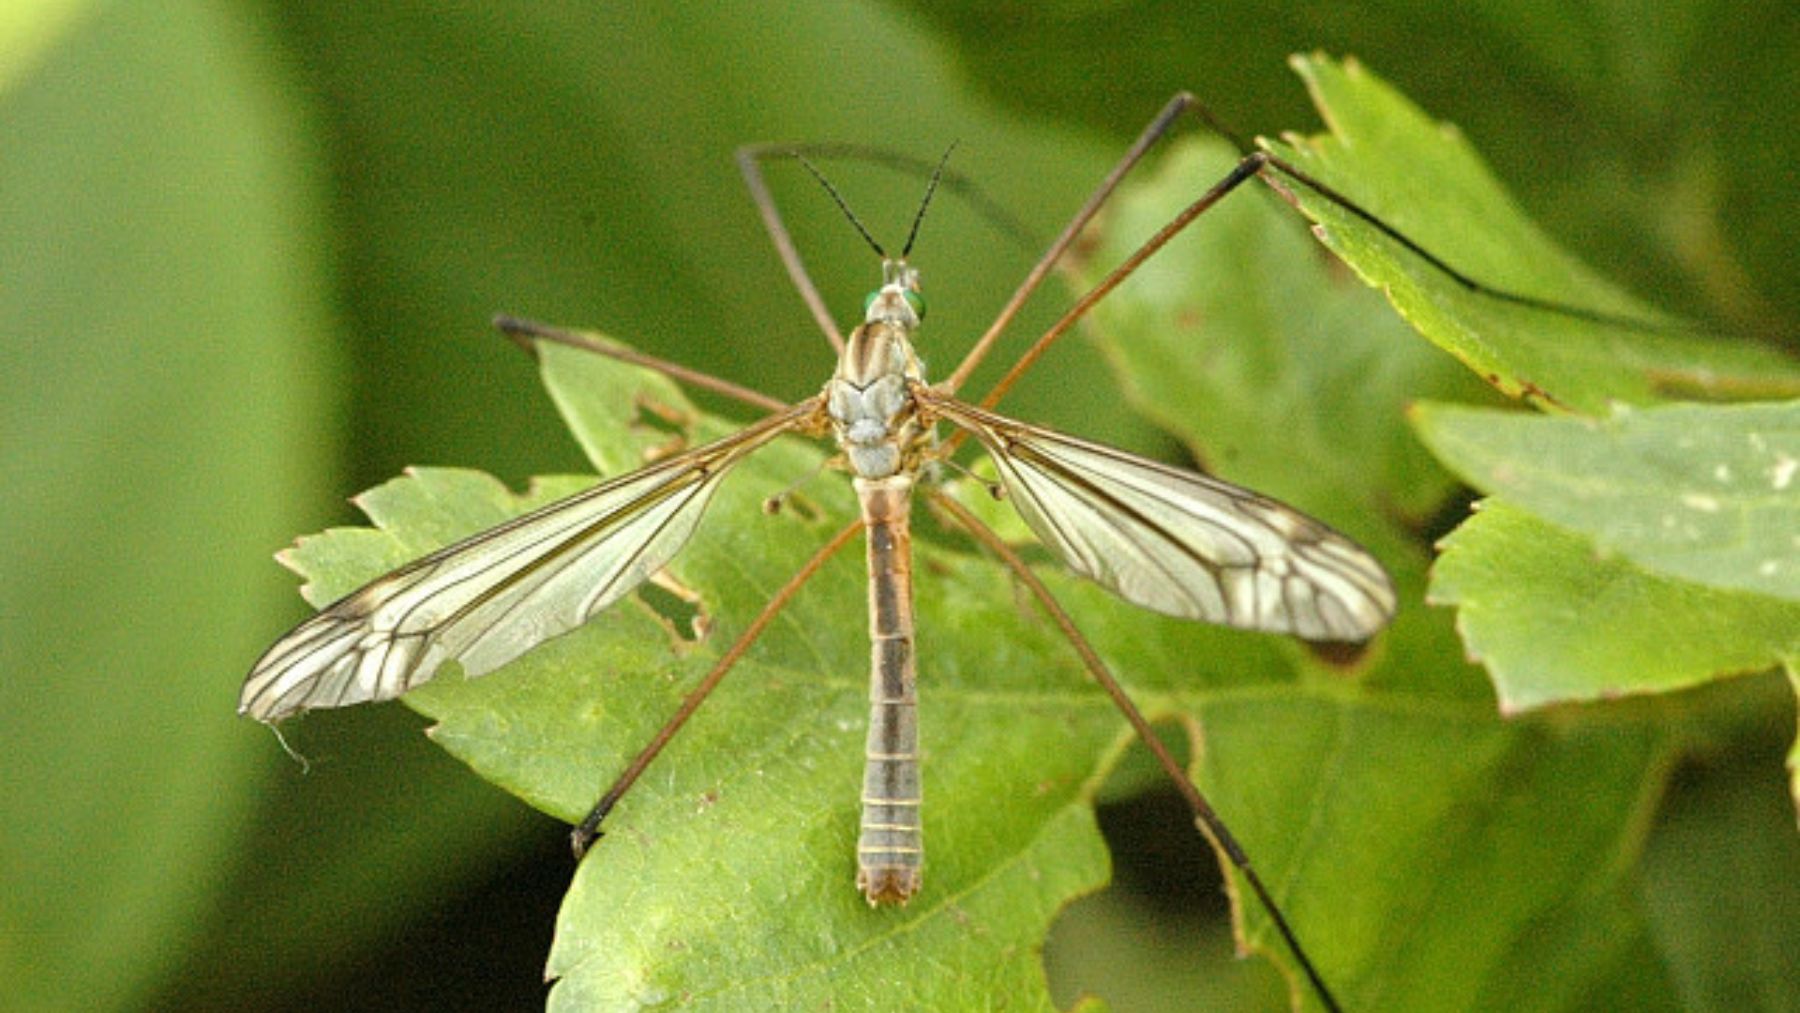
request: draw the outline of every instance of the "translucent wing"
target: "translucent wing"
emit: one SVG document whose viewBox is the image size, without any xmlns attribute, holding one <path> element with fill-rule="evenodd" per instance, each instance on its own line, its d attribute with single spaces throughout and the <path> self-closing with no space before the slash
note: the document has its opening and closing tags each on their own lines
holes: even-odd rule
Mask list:
<svg viewBox="0 0 1800 1013">
<path fill-rule="evenodd" d="M 1391 619 L 1397 602 L 1391 582 L 1375 559 L 1349 539 L 1287 506 L 1238 487 L 1085 440 L 1012 420 L 927 392 L 920 393 L 932 412 L 967 430 L 991 453 L 1011 501 L 1033 531 L 1071 567 L 1134 603 L 1170 615 L 1243 628 L 1292 634 L 1309 640 L 1353 642 L 1368 639 Z"/>
<path fill-rule="evenodd" d="M 445 661 L 458 660 L 469 677 L 492 671 L 540 643 L 576 627 L 630 591 L 663 566 L 686 543 L 723 474 L 742 457 L 790 429 L 815 409 L 815 398 L 770 417 L 724 439 L 601 484 L 432 553 L 374 581 L 329 606 L 276 642 L 252 668 L 241 694 L 239 712 L 268 722 L 305 710 L 392 698 L 431 678 Z"/>
</svg>

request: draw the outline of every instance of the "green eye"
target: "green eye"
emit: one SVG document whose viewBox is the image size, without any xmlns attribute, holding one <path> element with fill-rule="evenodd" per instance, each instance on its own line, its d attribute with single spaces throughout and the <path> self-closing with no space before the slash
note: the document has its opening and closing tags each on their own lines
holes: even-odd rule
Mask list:
<svg viewBox="0 0 1800 1013">
<path fill-rule="evenodd" d="M 925 314 L 925 302 L 920 294 L 911 290 L 903 290 L 902 294 L 905 301 L 919 320 L 923 321 Z M 865 317 L 881 297 L 884 290 L 876 290 L 866 295 L 864 303 Z"/>
</svg>

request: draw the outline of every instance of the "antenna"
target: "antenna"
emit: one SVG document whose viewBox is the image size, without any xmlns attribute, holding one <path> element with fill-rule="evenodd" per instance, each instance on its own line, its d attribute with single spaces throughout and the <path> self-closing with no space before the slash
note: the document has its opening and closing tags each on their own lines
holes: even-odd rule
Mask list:
<svg viewBox="0 0 1800 1013">
<path fill-rule="evenodd" d="M 888 257 L 884 250 L 850 208 L 837 189 L 814 164 L 803 155 L 795 153 L 795 157 L 820 184 L 838 207 L 878 256 L 885 261 Z"/>
<path fill-rule="evenodd" d="M 927 210 L 938 187 L 948 160 L 960 142 L 953 140 L 941 157 L 930 178 L 926 190 L 914 219 L 905 245 L 900 258 L 904 261 L 910 254 L 918 235 Z"/>
</svg>

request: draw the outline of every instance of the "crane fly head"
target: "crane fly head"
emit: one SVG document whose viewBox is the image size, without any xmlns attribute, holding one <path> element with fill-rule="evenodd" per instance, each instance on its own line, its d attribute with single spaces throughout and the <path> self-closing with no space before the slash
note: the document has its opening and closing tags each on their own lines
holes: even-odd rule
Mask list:
<svg viewBox="0 0 1800 1013">
<path fill-rule="evenodd" d="M 883 263 L 883 284 L 879 289 L 870 293 L 865 300 L 865 324 L 884 323 L 910 332 L 919 326 L 925 315 L 925 303 L 920 290 L 918 271 L 903 260 L 885 259 Z"/>
</svg>

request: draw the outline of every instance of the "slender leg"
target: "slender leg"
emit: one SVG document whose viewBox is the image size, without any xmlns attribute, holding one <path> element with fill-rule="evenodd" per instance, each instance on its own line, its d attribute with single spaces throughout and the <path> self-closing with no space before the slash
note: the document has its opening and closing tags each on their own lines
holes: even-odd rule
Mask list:
<svg viewBox="0 0 1800 1013">
<path fill-rule="evenodd" d="M 1078 301 L 1029 348 L 979 403 L 982 408 L 991 408 L 1044 353 L 1048 347 L 1148 259 L 1202 214 L 1247 180 L 1256 176 L 1268 157 L 1257 152 L 1245 158 L 1225 177 L 1204 193 L 1155 234 Z"/>
<path fill-rule="evenodd" d="M 951 394 L 964 383 L 1026 300 L 1053 268 L 1084 226 L 1091 220 L 1125 175 L 1169 129 L 1183 112 L 1192 111 L 1210 127 L 1245 153 L 1239 163 L 1074 305 L 1027 352 L 978 404 L 991 408 L 1045 350 L 1109 292 L 1191 222 L 1248 179 L 1259 176 L 1281 193 L 1283 179 L 1304 186 L 1378 231 L 1468 291 L 1508 303 L 1597 323 L 1662 333 L 1691 333 L 1691 326 L 1598 311 L 1489 285 L 1458 269 L 1347 196 L 1278 156 L 1255 150 L 1185 91 L 1169 102 L 1067 226 L 942 387 Z"/>
<path fill-rule="evenodd" d="M 1031 592 L 1050 619 L 1071 643 L 1083 664 L 1115 704 L 1184 797 L 1195 816 L 1197 826 L 1228 856 L 1229 860 L 1249 884 L 1326 1008 L 1334 1012 L 1342 1009 L 1306 953 L 1240 844 L 1154 731 L 1152 727 L 1068 615 L 1035 574 L 1001 538 L 953 498 L 933 488 L 933 502 L 999 558 Z"/>
<path fill-rule="evenodd" d="M 1496 288 L 1479 281 L 1458 270 L 1348 198 L 1282 160 L 1263 152 L 1254 152 L 1244 157 L 1230 172 L 1179 213 L 1078 300 L 1055 324 L 1048 328 L 979 402 L 981 407 L 992 408 L 1050 346 L 1157 251 L 1199 217 L 1248 180 L 1260 176 L 1267 182 L 1270 169 L 1319 193 L 1324 198 L 1369 224 L 1469 291 L 1509 303 L 1599 323 L 1662 332 L 1686 328 L 1620 315 L 1610 314 Z"/>
<path fill-rule="evenodd" d="M 1196 103 L 1191 95 L 1182 92 L 1170 100 L 1078 211 L 1029 273 L 989 327 L 943 384 L 946 393 L 953 393 L 963 385 L 1031 295 L 1054 268 L 1066 251 L 1128 173 L 1143 157 L 1150 147 L 1168 131 L 1183 111 Z"/>
<path fill-rule="evenodd" d="M 1691 332 L 1692 327 L 1601 312 L 1567 303 L 1543 299 L 1491 286 L 1456 268 L 1346 195 L 1272 153 L 1258 152 L 1250 142 L 1231 129 L 1202 104 L 1193 99 L 1189 107 L 1212 131 L 1229 141 L 1247 161 L 1260 154 L 1267 168 L 1305 187 L 1369 225 L 1469 291 L 1523 306 L 1599 323 L 1663 333 Z M 1284 188 L 1265 170 L 1259 175 L 1279 193 Z"/>
<path fill-rule="evenodd" d="M 690 386 L 720 394 L 769 413 L 780 412 L 789 407 L 788 403 L 745 386 L 631 349 L 603 342 L 590 333 L 562 328 L 527 319 L 502 314 L 495 317 L 492 323 L 526 351 L 534 353 L 536 341 L 548 341 L 588 351 L 621 361 L 655 370 Z"/>
<path fill-rule="evenodd" d="M 601 835 L 600 824 L 660 752 L 705 700 L 785 605 L 815 573 L 864 526 L 859 518 L 845 527 L 808 560 L 774 595 L 703 679 L 685 697 L 680 707 L 600 798 L 587 816 L 570 834 L 573 850 L 578 861 Z"/>
<path fill-rule="evenodd" d="M 752 200 L 755 204 L 772 241 L 793 283 L 835 352 L 841 355 L 844 348 L 844 341 L 820 293 L 812 281 L 762 174 L 761 160 L 785 150 L 778 146 L 748 146 L 738 150 L 736 158 Z"/>
<path fill-rule="evenodd" d="M 1245 162 L 1259 155 L 1267 168 L 1305 187 L 1383 234 L 1468 291 L 1505 302 L 1596 323 L 1658 333 L 1691 333 L 1694 327 L 1599 311 L 1554 300 L 1544 299 L 1486 284 L 1450 264 L 1345 195 L 1283 159 L 1268 153 L 1256 153 L 1245 158 Z M 1279 192 L 1284 188 L 1264 170 L 1263 179 Z"/>
</svg>

